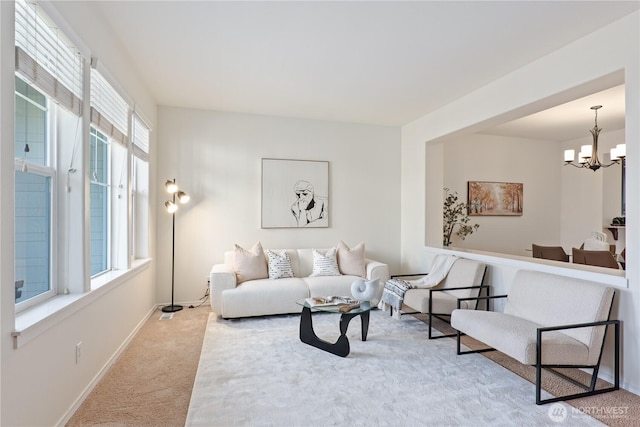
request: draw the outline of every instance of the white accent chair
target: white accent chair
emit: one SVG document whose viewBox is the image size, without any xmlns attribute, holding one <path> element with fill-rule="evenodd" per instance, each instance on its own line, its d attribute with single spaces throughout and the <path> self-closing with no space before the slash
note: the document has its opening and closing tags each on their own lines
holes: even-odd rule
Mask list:
<svg viewBox="0 0 640 427">
<path fill-rule="evenodd" d="M 443 281 L 433 288 L 423 289 L 418 288 L 410 289 L 405 293 L 402 311 L 406 314 L 424 313 L 429 315 L 429 323 L 428 338 L 432 339 L 456 336 L 454 334 L 432 335 L 432 322 L 434 317 L 448 323 L 451 312 L 458 307 L 457 302 L 459 298 L 478 297 L 484 292 L 487 297 L 490 293 L 488 285 L 482 285 L 486 269 L 486 265 L 477 261 L 462 258 L 458 258 L 454 263 Z M 474 310 L 478 308 L 477 301 L 470 302 L 464 301 L 461 308 Z M 413 278 L 426 275 L 422 274 L 415 274 L 391 276 L 395 278 Z"/>
<path fill-rule="evenodd" d="M 497 350 L 524 364 L 536 366 L 536 405 L 598 394 L 619 389 L 620 327 L 620 320 L 609 320 L 615 293 L 613 289 L 594 282 L 534 271 L 519 270 L 515 275 L 508 294 L 486 297 L 482 299 L 507 298 L 503 312 L 477 311 L 457 309 L 452 312 L 451 324 L 457 331 L 457 354 Z M 584 392 L 541 400 L 541 376 L 543 368 L 583 388 Z M 614 386 L 596 389 L 596 382 L 602 357 L 607 329 L 614 325 Z M 592 373 L 589 385 L 580 384 L 555 369 L 568 368 L 590 369 Z M 461 334 L 469 335 L 490 347 L 478 350 L 461 351 Z"/>
</svg>

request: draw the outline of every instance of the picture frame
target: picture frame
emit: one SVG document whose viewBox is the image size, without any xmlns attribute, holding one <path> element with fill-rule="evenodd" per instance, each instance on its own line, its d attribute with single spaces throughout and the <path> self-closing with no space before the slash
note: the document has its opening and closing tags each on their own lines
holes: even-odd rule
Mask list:
<svg viewBox="0 0 640 427">
<path fill-rule="evenodd" d="M 261 219 L 261 228 L 265 229 L 274 228 L 329 228 L 329 161 L 262 158 Z"/>
<path fill-rule="evenodd" d="M 469 216 L 523 216 L 523 183 L 498 182 L 476 181 L 468 181 L 468 192 L 467 207 Z"/>
</svg>

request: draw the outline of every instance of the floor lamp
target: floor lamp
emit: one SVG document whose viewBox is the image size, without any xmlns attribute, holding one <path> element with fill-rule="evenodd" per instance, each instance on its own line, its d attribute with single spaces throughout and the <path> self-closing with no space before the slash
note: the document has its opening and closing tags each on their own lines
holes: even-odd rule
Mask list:
<svg viewBox="0 0 640 427">
<path fill-rule="evenodd" d="M 165 207 L 168 212 L 172 214 L 172 261 L 171 292 L 171 305 L 165 306 L 162 309 L 163 312 L 174 312 L 182 310 L 184 306 L 174 304 L 174 287 L 175 265 L 175 214 L 178 209 L 178 205 L 176 203 L 176 198 L 179 203 L 183 204 L 188 202 L 191 198 L 183 191 L 179 190 L 175 178 L 172 180 L 166 180 L 165 187 L 168 193 L 172 194 L 172 201 L 165 201 Z"/>
</svg>

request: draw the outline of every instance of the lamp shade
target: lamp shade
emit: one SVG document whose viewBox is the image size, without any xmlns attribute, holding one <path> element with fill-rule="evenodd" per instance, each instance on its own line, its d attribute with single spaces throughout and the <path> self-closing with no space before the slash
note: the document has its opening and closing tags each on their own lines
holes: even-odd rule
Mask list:
<svg viewBox="0 0 640 427">
<path fill-rule="evenodd" d="M 174 203 L 170 201 L 166 201 L 165 204 L 165 206 L 168 212 L 170 213 L 174 213 L 178 210 L 178 206 Z"/>
<path fill-rule="evenodd" d="M 190 196 L 186 193 L 183 191 L 178 191 L 176 195 L 178 199 L 181 204 L 184 204 L 190 201 Z"/>
<path fill-rule="evenodd" d="M 579 158 L 579 162 L 580 164 L 584 164 L 588 162 L 589 156 L 587 156 L 581 151 L 578 156 Z"/>
<path fill-rule="evenodd" d="M 166 191 L 171 194 L 176 192 L 178 191 L 178 187 L 177 185 L 174 181 L 168 180 L 167 180 L 165 184 Z"/>
<path fill-rule="evenodd" d="M 619 150 L 615 147 L 610 150 L 610 156 L 611 160 L 614 160 L 619 158 Z"/>
<path fill-rule="evenodd" d="M 574 161 L 575 157 L 575 150 L 571 149 L 564 151 L 564 161 L 566 162 L 570 162 Z"/>
<path fill-rule="evenodd" d="M 626 144 L 617 144 L 616 147 L 617 151 L 618 149 L 617 155 L 618 153 L 618 158 L 622 158 L 626 157 Z"/>
</svg>

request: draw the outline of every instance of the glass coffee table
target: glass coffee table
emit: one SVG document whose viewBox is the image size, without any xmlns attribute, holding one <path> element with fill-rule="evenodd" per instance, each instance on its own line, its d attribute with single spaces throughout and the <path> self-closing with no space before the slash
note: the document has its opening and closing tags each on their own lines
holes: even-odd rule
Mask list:
<svg viewBox="0 0 640 427">
<path fill-rule="evenodd" d="M 341 312 L 338 306 L 311 306 L 306 299 L 302 299 L 295 302 L 303 307 L 300 319 L 300 340 L 305 343 L 320 349 L 345 358 L 350 353 L 350 346 L 346 334 L 349 323 L 355 316 L 360 316 L 361 320 L 362 341 L 366 341 L 370 315 L 370 311 L 376 307 L 367 302 L 361 302 L 359 307 L 346 312 Z M 312 318 L 312 312 L 318 312 L 320 311 L 341 314 L 339 326 L 340 330 L 340 336 L 337 341 L 333 343 L 320 339 L 314 332 Z"/>
</svg>

